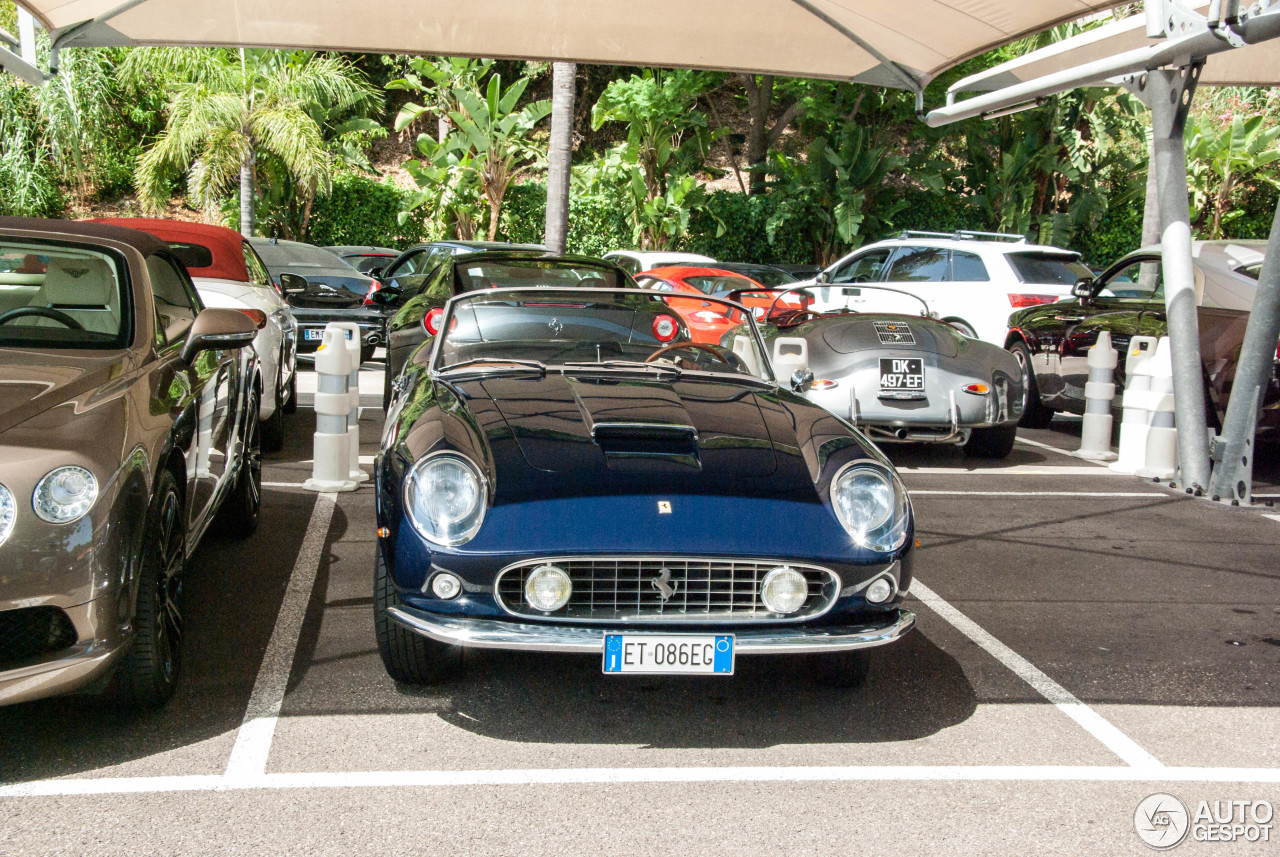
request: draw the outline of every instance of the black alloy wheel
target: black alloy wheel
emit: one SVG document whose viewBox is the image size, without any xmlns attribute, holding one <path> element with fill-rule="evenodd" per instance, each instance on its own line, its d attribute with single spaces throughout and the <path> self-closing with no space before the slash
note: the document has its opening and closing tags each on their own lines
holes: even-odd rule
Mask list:
<svg viewBox="0 0 1280 857">
<path fill-rule="evenodd" d="M 296 413 L 298 406 L 298 395 L 297 388 L 298 372 L 295 364 L 294 370 L 290 378 L 288 389 L 288 394 L 285 402 L 284 411 L 285 414 L 292 414 Z"/>
<path fill-rule="evenodd" d="M 118 669 L 113 686 L 113 694 L 117 702 L 126 707 L 136 709 L 158 708 L 173 696 L 181 671 L 181 646 L 183 635 L 182 597 L 186 534 L 182 503 L 176 478 L 170 470 L 163 470 L 159 477 L 140 546 L 141 555 L 137 597 L 133 619 L 133 640 Z"/>
<path fill-rule="evenodd" d="M 285 400 L 283 380 L 283 365 L 278 372 L 274 398 L 275 408 L 271 417 L 261 424 L 262 448 L 268 452 L 277 452 L 283 448 L 285 440 L 285 427 L 284 423 L 285 405 Z"/>
<path fill-rule="evenodd" d="M 262 467 L 261 426 L 259 416 L 259 395 L 255 389 L 251 394 L 247 405 L 242 460 L 234 487 L 219 511 L 220 524 L 225 532 L 236 538 L 248 538 L 256 529 L 259 521 L 261 505 L 261 481 Z"/>
</svg>

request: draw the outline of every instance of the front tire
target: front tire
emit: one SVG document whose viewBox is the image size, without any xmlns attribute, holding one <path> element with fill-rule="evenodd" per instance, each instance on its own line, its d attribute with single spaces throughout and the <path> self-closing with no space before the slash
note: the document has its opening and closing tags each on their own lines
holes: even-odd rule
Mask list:
<svg viewBox="0 0 1280 857">
<path fill-rule="evenodd" d="M 247 419 L 241 465 L 235 484 L 218 513 L 225 532 L 236 538 L 248 538 L 256 529 L 260 516 L 261 501 L 262 439 L 258 405 L 259 397 L 256 390 L 251 394 L 246 413 Z"/>
<path fill-rule="evenodd" d="M 285 438 L 284 413 L 285 415 L 282 375 L 277 380 L 275 387 L 275 408 L 271 417 L 261 423 L 261 444 L 264 451 L 271 452 L 278 452 L 284 447 Z"/>
<path fill-rule="evenodd" d="M 976 428 L 971 431 L 970 438 L 963 446 L 964 455 L 971 457 L 990 459 L 1004 459 L 1012 452 L 1016 437 L 1017 425 L 1010 425 L 985 428 Z"/>
<path fill-rule="evenodd" d="M 1023 413 L 1018 425 L 1029 428 L 1045 428 L 1049 426 L 1055 413 L 1054 409 L 1045 406 L 1041 401 L 1029 351 L 1025 343 L 1019 341 L 1010 346 L 1009 350 L 1018 362 L 1023 375 L 1024 403 Z"/>
<path fill-rule="evenodd" d="M 395 589 L 384 560 L 381 547 L 375 547 L 374 594 L 375 634 L 379 653 L 387 673 L 398 682 L 409 684 L 434 684 L 452 674 L 459 665 L 461 652 L 457 647 L 438 642 L 409 630 L 394 621 L 386 610 L 395 603 Z"/>
<path fill-rule="evenodd" d="M 284 411 L 285 414 L 292 414 L 296 413 L 298 406 L 297 379 L 297 371 L 296 366 L 290 378 L 288 390 L 288 396 L 285 402 Z"/>
<path fill-rule="evenodd" d="M 866 650 L 857 649 L 825 654 L 808 654 L 810 672 L 816 682 L 829 687 L 844 689 L 853 689 L 863 686 L 868 678 L 870 667 L 870 655 Z"/>
<path fill-rule="evenodd" d="M 133 619 L 134 636 L 129 649 L 120 663 L 111 687 L 111 695 L 118 704 L 131 709 L 153 709 L 162 706 L 173 696 L 181 672 L 182 606 L 182 578 L 185 567 L 185 518 L 177 480 L 171 471 L 163 470 L 159 476 L 142 538 L 139 580 Z"/>
</svg>

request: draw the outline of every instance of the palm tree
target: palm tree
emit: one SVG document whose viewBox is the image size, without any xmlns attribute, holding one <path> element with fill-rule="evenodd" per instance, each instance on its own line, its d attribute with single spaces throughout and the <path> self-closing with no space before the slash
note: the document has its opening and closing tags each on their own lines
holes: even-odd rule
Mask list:
<svg viewBox="0 0 1280 857">
<path fill-rule="evenodd" d="M 551 122 L 548 161 L 547 200 L 545 216 L 545 244 L 555 253 L 564 253 L 566 249 L 569 208 L 569 194 L 573 143 L 572 138 L 575 91 L 576 63 L 555 62 L 553 66 L 553 85 Z"/>
<path fill-rule="evenodd" d="M 155 48 L 130 52 L 120 71 L 127 81 L 158 77 L 171 88 L 166 127 L 140 160 L 134 177 L 142 204 L 149 211 L 158 211 L 168 199 L 168 179 L 174 170 L 186 172 L 188 193 L 200 207 L 213 211 L 239 179 L 241 208 L 240 229 L 246 237 L 254 234 L 257 162 L 261 153 L 275 157 L 305 195 L 328 191 L 331 161 L 322 129 L 311 113 L 380 105 L 380 97 L 360 72 L 344 59 L 310 54 L 251 50 Z"/>
</svg>

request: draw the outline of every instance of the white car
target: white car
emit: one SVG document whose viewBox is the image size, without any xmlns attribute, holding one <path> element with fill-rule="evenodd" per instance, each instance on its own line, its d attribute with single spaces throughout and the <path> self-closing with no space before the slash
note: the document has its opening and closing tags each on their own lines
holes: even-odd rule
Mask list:
<svg viewBox="0 0 1280 857">
<path fill-rule="evenodd" d="M 604 254 L 603 258 L 619 266 L 630 275 L 660 267 L 693 265 L 697 266 L 717 261 L 705 255 L 684 252 L 662 251 L 615 250 Z"/>
<path fill-rule="evenodd" d="M 817 312 L 834 312 L 842 309 L 919 314 L 920 304 L 905 295 L 900 297 L 881 288 L 862 290 L 857 287 L 863 283 L 906 292 L 926 301 L 933 315 L 948 322 L 969 337 L 1004 346 L 1009 316 L 1016 310 L 1069 298 L 1075 282 L 1092 274 L 1075 251 L 1028 243 L 1024 236 L 977 232 L 937 233 L 907 231 L 899 237 L 866 245 L 840 259 L 810 281 L 815 299 L 811 309 Z"/>
<path fill-rule="evenodd" d="M 262 381 L 260 413 L 263 448 L 268 451 L 278 451 L 284 444 L 284 415 L 297 409 L 296 351 L 297 324 L 286 301 L 273 284 L 265 266 L 248 242 L 237 232 L 226 227 L 161 219 L 127 218 L 100 218 L 95 221 L 147 231 L 169 244 L 175 255 L 185 266 L 205 306 L 259 312 L 265 318 L 253 343 L 260 364 Z"/>
</svg>

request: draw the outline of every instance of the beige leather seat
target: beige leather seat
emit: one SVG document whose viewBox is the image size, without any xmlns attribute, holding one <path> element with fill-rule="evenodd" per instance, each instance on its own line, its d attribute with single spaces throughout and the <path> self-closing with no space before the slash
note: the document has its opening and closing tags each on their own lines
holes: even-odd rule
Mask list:
<svg viewBox="0 0 1280 857">
<path fill-rule="evenodd" d="M 48 264 L 43 284 L 27 305 L 46 307 L 65 313 L 75 319 L 87 331 L 116 334 L 120 327 L 120 299 L 114 271 L 104 259 L 54 257 Z M 50 318 L 30 317 L 22 322 L 43 326 L 65 326 Z"/>
</svg>

